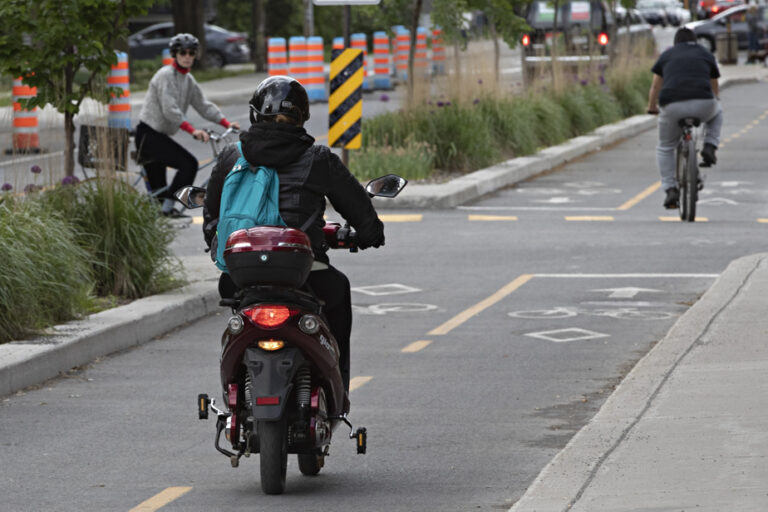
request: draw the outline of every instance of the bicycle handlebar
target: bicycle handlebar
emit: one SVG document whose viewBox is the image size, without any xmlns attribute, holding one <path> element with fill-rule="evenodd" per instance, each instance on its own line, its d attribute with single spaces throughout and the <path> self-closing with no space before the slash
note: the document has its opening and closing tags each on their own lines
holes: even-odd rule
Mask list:
<svg viewBox="0 0 768 512">
<path fill-rule="evenodd" d="M 204 129 L 208 134 L 210 139 L 217 141 L 217 142 L 227 137 L 231 134 L 240 132 L 240 130 L 231 126 L 230 125 L 223 133 L 219 133 L 212 129 Z"/>
</svg>

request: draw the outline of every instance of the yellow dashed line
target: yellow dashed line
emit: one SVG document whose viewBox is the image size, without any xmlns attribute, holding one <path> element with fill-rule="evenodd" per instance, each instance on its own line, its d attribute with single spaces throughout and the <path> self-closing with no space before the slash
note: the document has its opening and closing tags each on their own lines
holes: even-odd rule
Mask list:
<svg viewBox="0 0 768 512">
<path fill-rule="evenodd" d="M 666 216 L 661 216 L 658 220 L 665 222 L 679 222 L 682 220 L 678 217 Z M 697 222 L 708 222 L 709 219 L 704 217 L 696 217 L 695 220 Z"/>
<path fill-rule="evenodd" d="M 754 126 L 757 126 L 758 125 L 760 121 L 759 120 L 755 120 L 750 123 Z"/>
<path fill-rule="evenodd" d="M 658 181 L 641 192 L 617 208 L 617 210 L 624 211 L 629 209 L 653 193 L 660 188 L 662 182 Z"/>
<path fill-rule="evenodd" d="M 419 222 L 423 220 L 423 215 L 421 214 L 401 215 L 391 214 L 389 215 L 380 215 L 379 217 L 382 222 Z"/>
<path fill-rule="evenodd" d="M 352 391 L 359 388 L 364 385 L 371 381 L 374 378 L 371 376 L 359 376 L 351 379 L 350 382 L 349 390 Z"/>
<path fill-rule="evenodd" d="M 192 218 L 192 223 L 195 224 L 203 224 L 204 220 L 204 218 L 200 216 L 196 216 Z"/>
<path fill-rule="evenodd" d="M 468 218 L 469 221 L 517 221 L 519 217 L 515 216 L 506 216 L 484 215 L 469 215 Z"/>
<path fill-rule="evenodd" d="M 565 219 L 567 221 L 613 221 L 615 217 L 611 216 L 566 216 Z"/>
<path fill-rule="evenodd" d="M 736 139 L 740 137 L 742 135 L 739 133 L 735 133 L 737 134 L 733 134 L 730 138 L 731 139 Z"/>
<path fill-rule="evenodd" d="M 465 322 L 477 314 L 500 301 L 533 278 L 534 274 L 523 274 L 496 292 L 492 295 L 457 315 L 440 326 L 427 333 L 430 335 L 444 335 Z"/>
<path fill-rule="evenodd" d="M 423 349 L 427 346 L 433 342 L 426 340 L 420 340 L 412 343 L 407 346 L 400 351 L 406 353 L 412 353 L 417 352 Z"/>
<path fill-rule="evenodd" d="M 758 218 L 757 221 L 759 223 L 768 223 L 768 218 Z"/>
<path fill-rule="evenodd" d="M 130 510 L 129 512 L 153 512 L 173 501 L 190 491 L 193 487 L 169 487 Z"/>
</svg>

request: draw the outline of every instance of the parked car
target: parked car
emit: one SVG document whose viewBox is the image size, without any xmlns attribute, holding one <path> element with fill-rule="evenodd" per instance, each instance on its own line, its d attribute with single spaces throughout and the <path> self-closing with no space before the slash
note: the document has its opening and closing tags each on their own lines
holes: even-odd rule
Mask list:
<svg viewBox="0 0 768 512">
<path fill-rule="evenodd" d="M 683 25 L 691 21 L 691 14 L 689 10 L 685 9 L 682 3 L 677 0 L 661 0 L 661 4 L 663 7 L 668 23 L 676 27 Z"/>
<path fill-rule="evenodd" d="M 716 48 L 717 35 L 728 31 L 727 25 L 730 20 L 731 32 L 737 35 L 739 49 L 748 49 L 748 29 L 746 21 L 747 5 L 738 5 L 709 19 L 688 23 L 686 26 L 694 31 L 698 42 L 714 53 Z M 768 38 L 765 34 L 768 30 L 768 7 L 764 4 L 758 6 L 758 12 L 760 32 L 759 37 L 760 47 L 764 48 L 768 43 Z"/>
<path fill-rule="evenodd" d="M 239 32 L 230 31 L 214 25 L 204 25 L 205 33 L 206 49 L 204 57 L 206 67 L 222 67 L 227 64 L 244 63 L 250 61 L 250 50 L 247 44 L 247 34 Z M 162 55 L 162 51 L 168 47 L 169 40 L 175 33 L 173 22 L 167 22 L 152 25 L 128 37 L 130 59 L 151 59 Z"/>
<path fill-rule="evenodd" d="M 540 0 L 529 3 L 525 16 L 527 23 L 533 29 L 522 36 L 522 49 L 524 56 L 524 75 L 527 82 L 540 66 L 552 62 L 551 52 L 553 41 L 557 41 L 558 50 L 557 59 L 562 65 L 577 66 L 581 63 L 609 63 L 611 46 L 625 42 L 629 45 L 653 45 L 654 41 L 650 26 L 637 15 L 631 16 L 629 24 L 616 24 L 606 4 L 598 0 L 582 0 L 560 3 L 555 27 L 555 10 L 551 3 L 545 0 Z M 611 35 L 616 28 L 616 41 L 611 41 Z"/>
<path fill-rule="evenodd" d="M 699 0 L 698 5 L 698 18 L 701 19 L 710 18 L 716 15 L 724 12 L 732 7 L 745 4 L 743 0 Z"/>
<path fill-rule="evenodd" d="M 663 3 L 658 0 L 639 0 L 636 5 L 637 10 L 640 12 L 642 17 L 651 25 L 657 25 L 666 26 L 668 22 Z"/>
</svg>

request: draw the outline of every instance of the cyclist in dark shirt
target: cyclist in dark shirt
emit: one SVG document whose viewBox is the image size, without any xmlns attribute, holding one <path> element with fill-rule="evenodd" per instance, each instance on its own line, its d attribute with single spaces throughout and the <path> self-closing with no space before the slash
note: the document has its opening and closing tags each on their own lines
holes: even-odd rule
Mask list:
<svg viewBox="0 0 768 512">
<path fill-rule="evenodd" d="M 694 117 L 705 123 L 704 144 L 701 154 L 703 161 L 702 166 L 709 166 L 718 162 L 715 153 L 718 146 L 723 119 L 722 110 L 718 99 L 719 91 L 718 79 L 720 74 L 716 61 L 711 53 L 696 43 L 696 37 L 692 29 L 682 28 L 675 33 L 674 46 L 663 52 L 652 68 L 653 79 L 649 94 L 647 111 L 654 114 L 659 113 L 659 139 L 656 150 L 657 162 L 663 189 L 667 194 L 663 205 L 667 208 L 678 208 L 679 191 L 675 176 L 675 149 L 682 132 L 678 122 L 681 118 Z"/>
</svg>

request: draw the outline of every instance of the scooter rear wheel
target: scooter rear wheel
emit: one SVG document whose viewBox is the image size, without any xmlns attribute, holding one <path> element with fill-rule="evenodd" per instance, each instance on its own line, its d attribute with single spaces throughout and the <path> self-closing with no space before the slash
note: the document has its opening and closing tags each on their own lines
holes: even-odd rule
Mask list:
<svg viewBox="0 0 768 512">
<path fill-rule="evenodd" d="M 324 456 L 313 453 L 297 453 L 299 468 L 302 474 L 308 476 L 314 476 L 319 473 L 324 464 Z"/>
<path fill-rule="evenodd" d="M 264 493 L 269 494 L 282 494 L 285 489 L 288 450 L 287 429 L 286 420 L 283 418 L 277 421 L 258 421 L 257 426 L 260 450 L 260 472 L 261 486 Z"/>
</svg>

